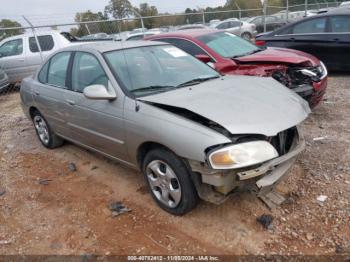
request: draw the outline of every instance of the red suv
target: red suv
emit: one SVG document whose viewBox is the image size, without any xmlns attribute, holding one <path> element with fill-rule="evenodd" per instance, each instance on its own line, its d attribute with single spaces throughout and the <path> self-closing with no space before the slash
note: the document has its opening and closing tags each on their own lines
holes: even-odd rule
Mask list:
<svg viewBox="0 0 350 262">
<path fill-rule="evenodd" d="M 167 42 L 181 49 L 214 68 L 219 72 L 223 74 L 259 76 L 266 77 L 271 77 L 293 90 L 309 102 L 311 108 L 315 107 L 323 98 L 327 85 L 327 70 L 323 63 L 314 56 L 295 50 L 280 48 L 260 48 L 241 38 L 227 32 L 216 30 L 202 30 L 190 30 L 161 34 L 145 38 L 147 40 Z"/>
</svg>

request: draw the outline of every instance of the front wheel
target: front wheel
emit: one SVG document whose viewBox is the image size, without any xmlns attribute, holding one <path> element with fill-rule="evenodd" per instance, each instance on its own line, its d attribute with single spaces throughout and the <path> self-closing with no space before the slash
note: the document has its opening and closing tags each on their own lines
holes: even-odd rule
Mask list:
<svg viewBox="0 0 350 262">
<path fill-rule="evenodd" d="M 191 174 L 189 169 L 180 158 L 170 151 L 163 149 L 156 149 L 149 152 L 146 156 L 143 165 L 143 172 L 153 198 L 162 209 L 174 215 L 183 215 L 189 212 L 197 206 L 199 199 L 194 185 L 191 179 Z"/>
</svg>

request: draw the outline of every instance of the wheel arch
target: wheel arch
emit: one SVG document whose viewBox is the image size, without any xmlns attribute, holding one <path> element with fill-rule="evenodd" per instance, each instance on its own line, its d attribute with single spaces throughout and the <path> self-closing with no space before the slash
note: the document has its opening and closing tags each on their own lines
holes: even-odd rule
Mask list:
<svg viewBox="0 0 350 262">
<path fill-rule="evenodd" d="M 29 114 L 32 120 L 34 117 L 35 112 L 39 112 L 40 114 L 40 112 L 35 106 L 31 106 L 29 109 Z"/>
<path fill-rule="evenodd" d="M 143 162 L 147 153 L 154 149 L 158 148 L 167 150 L 177 155 L 175 152 L 166 146 L 162 144 L 156 142 L 150 141 L 147 142 L 145 142 L 140 145 L 137 150 L 137 161 L 138 167 L 139 167 L 141 171 L 142 169 Z"/>
</svg>

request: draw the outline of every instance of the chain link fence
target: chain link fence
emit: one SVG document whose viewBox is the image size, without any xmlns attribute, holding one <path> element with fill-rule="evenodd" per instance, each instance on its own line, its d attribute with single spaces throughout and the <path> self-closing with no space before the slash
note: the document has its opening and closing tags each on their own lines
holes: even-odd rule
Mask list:
<svg viewBox="0 0 350 262">
<path fill-rule="evenodd" d="M 324 1 L 319 3 L 299 5 L 273 6 L 266 5 L 256 9 L 240 9 L 237 5 L 237 9 L 231 10 L 161 15 L 156 16 L 142 17 L 137 13 L 132 18 L 110 20 L 74 22 L 74 14 L 61 14 L 41 16 L 18 17 L 14 19 L 22 26 L 16 27 L 0 28 L 0 68 L 0 94 L 1 96 L 13 93 L 19 90 L 21 80 L 25 77 L 34 74 L 37 69 L 41 64 L 45 57 L 57 49 L 76 41 L 91 41 L 110 40 L 119 41 L 126 40 L 130 35 L 143 37 L 143 34 L 159 33 L 178 30 L 182 27 L 192 27 L 209 26 L 213 23 L 227 19 L 238 19 L 244 21 L 251 17 L 260 16 L 264 25 L 262 30 L 266 31 L 267 16 L 275 16 L 285 21 L 301 19 L 305 16 L 316 14 L 321 9 L 337 7 L 340 3 L 335 1 L 329 2 Z"/>
</svg>

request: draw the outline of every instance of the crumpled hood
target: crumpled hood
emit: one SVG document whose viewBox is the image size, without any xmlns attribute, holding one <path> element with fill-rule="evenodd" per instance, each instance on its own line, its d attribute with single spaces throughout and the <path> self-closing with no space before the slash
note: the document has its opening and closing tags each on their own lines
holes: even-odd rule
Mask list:
<svg viewBox="0 0 350 262">
<path fill-rule="evenodd" d="M 290 90 L 271 78 L 267 78 L 244 76 L 226 76 L 221 78 L 205 82 L 201 84 L 149 96 L 139 98 L 139 100 L 186 109 L 217 123 L 226 129 L 232 134 L 262 134 L 268 136 L 273 136 L 282 131 L 297 125 L 307 118 L 310 109 L 306 101 Z"/>
<path fill-rule="evenodd" d="M 299 51 L 290 49 L 282 48 L 275 48 L 269 47 L 264 50 L 247 56 L 240 57 L 234 59 L 243 62 L 268 62 L 288 64 L 299 64 L 307 62 L 311 65 L 308 66 L 316 66 L 320 65 L 320 61 L 315 57 L 309 54 Z"/>
</svg>

